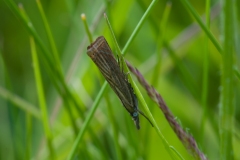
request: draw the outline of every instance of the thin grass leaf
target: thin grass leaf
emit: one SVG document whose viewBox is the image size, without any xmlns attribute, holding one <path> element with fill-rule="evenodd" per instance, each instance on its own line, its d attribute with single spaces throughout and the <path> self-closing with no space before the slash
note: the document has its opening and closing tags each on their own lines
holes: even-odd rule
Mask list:
<svg viewBox="0 0 240 160">
<path fill-rule="evenodd" d="M 176 158 L 177 156 L 180 160 L 184 160 L 184 159 L 181 155 L 174 147 L 170 146 L 170 149 L 176 154 Z"/>
<path fill-rule="evenodd" d="M 30 114 L 37 119 L 39 119 L 42 117 L 39 114 L 40 112 L 36 107 L 24 100 L 5 89 L 1 87 L 0 88 L 0 96 L 5 99 L 8 100 L 20 109 Z"/>
<path fill-rule="evenodd" d="M 234 25 L 233 21 L 234 1 L 232 0 L 224 0 L 223 3 L 224 12 L 223 23 L 224 28 L 223 39 L 223 44 L 222 63 L 221 92 L 220 116 L 220 122 L 219 120 L 220 130 L 220 159 L 234 159 L 233 152 L 232 139 L 233 131 L 234 109 L 234 81 L 233 77 L 234 59 L 233 60 L 234 54 Z"/>
<path fill-rule="evenodd" d="M 26 116 L 26 127 L 27 125 L 26 129 L 27 127 L 26 138 L 26 159 L 31 159 L 31 154 L 32 148 L 31 150 L 32 146 L 32 117 L 31 115 L 27 113 Z"/>
<path fill-rule="evenodd" d="M 213 35 L 207 27 L 202 21 L 200 17 L 196 11 L 191 5 L 188 1 L 189 0 L 180 0 L 184 6 L 191 14 L 196 20 L 197 22 L 203 30 L 214 45 L 216 48 L 220 53 L 222 52 L 222 48 L 218 41 L 217 41 Z"/>
<path fill-rule="evenodd" d="M 176 64 L 176 67 L 181 75 L 184 81 L 194 97 L 197 99 L 198 97 L 198 91 L 200 90 L 196 83 L 196 82 L 193 78 L 191 74 L 184 64 L 183 64 L 181 60 L 177 55 L 170 45 L 167 41 L 163 41 L 164 45 L 168 51 L 169 55 L 174 63 Z"/>
<path fill-rule="evenodd" d="M 201 136 L 201 140 L 203 144 L 204 131 L 205 129 L 205 123 L 207 118 L 208 110 L 207 104 L 208 92 L 208 82 L 209 76 L 208 78 L 209 70 L 209 44 L 208 46 L 209 40 L 207 36 L 205 38 L 205 49 L 204 54 L 203 71 L 203 76 L 202 83 L 203 81 L 202 88 L 202 104 L 203 112 L 201 120 L 200 128 Z M 211 0 L 207 0 L 206 3 L 206 25 L 209 30 L 210 30 L 210 8 Z"/>
<path fill-rule="evenodd" d="M 161 35 L 159 35 L 159 37 L 157 41 L 157 63 L 154 69 L 152 77 L 152 85 L 156 87 L 158 86 L 159 78 L 161 67 L 162 57 L 162 53 L 163 41 L 165 38 L 166 29 L 167 21 L 169 17 L 169 14 L 171 10 L 172 4 L 170 1 L 168 1 L 164 10 L 162 19 L 160 23 L 160 27 L 159 28 Z"/>
<path fill-rule="evenodd" d="M 88 24 L 86 21 L 86 17 L 84 13 L 82 13 L 81 16 L 81 18 L 83 22 L 85 29 L 86 32 L 90 43 L 94 42 L 93 41 L 92 35 L 89 29 Z"/>
<path fill-rule="evenodd" d="M 154 68 L 153 71 L 152 78 L 152 82 L 151 84 L 156 87 L 158 86 L 160 80 L 162 60 L 162 55 L 163 49 L 162 51 L 163 45 L 163 41 L 165 38 L 167 23 L 169 16 L 171 10 L 172 4 L 169 0 L 166 4 L 165 9 L 164 8 L 162 19 L 159 25 L 159 33 L 157 41 L 157 50 L 156 48 L 157 56 L 157 63 Z M 153 138 L 149 137 L 149 132 L 147 131 L 151 128 L 150 127 L 148 124 L 146 127 L 145 139 L 144 143 L 146 147 L 145 151 L 145 155 L 147 155 L 149 151 L 149 147 L 148 147 L 152 139 Z M 155 103 L 152 101 L 148 101 L 149 106 L 151 106 Z M 154 115 L 154 109 L 156 108 L 152 108 L 152 112 Z M 139 1 L 140 3 L 142 2 L 140 1 Z"/>
<path fill-rule="evenodd" d="M 200 26 L 203 30 L 214 45 L 219 52 L 220 53 L 222 53 L 223 49 L 222 47 L 217 41 L 213 35 L 207 27 L 202 21 L 200 17 L 195 10 L 188 1 L 189 0 L 181 0 L 181 1 L 186 8 L 194 17 Z M 238 76 L 240 74 L 237 68 L 234 68 L 234 71 L 238 78 L 240 80 Z M 235 9 L 233 8 L 232 8 L 233 10 Z"/>
<path fill-rule="evenodd" d="M 136 36 L 142 27 L 142 26 L 148 17 L 150 13 L 159 0 L 152 0 L 151 4 L 149 5 L 147 9 L 144 13 L 137 25 L 131 35 L 127 42 L 122 51 L 123 57 L 126 53 L 126 52 L 128 49 L 130 45 L 133 41 Z"/>
<path fill-rule="evenodd" d="M 41 16 L 43 21 L 44 26 L 47 34 L 48 40 L 49 40 L 52 52 L 54 61 L 55 61 L 55 65 L 59 70 L 59 71 L 62 75 L 62 70 L 61 63 L 55 42 L 53 36 L 53 35 L 48 22 L 47 19 L 46 15 L 45 14 L 40 0 L 36 0 L 37 5 Z"/>
<path fill-rule="evenodd" d="M 80 143 L 84 134 L 85 133 L 94 114 L 101 99 L 102 98 L 105 91 L 105 89 L 107 86 L 107 82 L 105 81 L 101 89 L 92 106 L 85 120 L 77 137 L 75 141 L 74 140 L 74 144 L 73 147 L 72 147 L 68 157 L 67 160 L 72 160 L 74 157 L 76 151 L 78 147 L 78 146 Z"/>
<path fill-rule="evenodd" d="M 55 159 L 55 155 L 53 146 L 52 141 L 52 135 L 51 130 L 49 124 L 47 108 L 42 82 L 42 80 L 39 66 L 37 53 L 36 50 L 34 39 L 31 36 L 30 39 L 30 43 L 32 56 L 34 72 L 35 74 L 36 85 L 38 94 L 39 105 L 41 110 L 42 120 L 44 131 L 47 141 L 49 151 L 51 159 Z"/>
</svg>

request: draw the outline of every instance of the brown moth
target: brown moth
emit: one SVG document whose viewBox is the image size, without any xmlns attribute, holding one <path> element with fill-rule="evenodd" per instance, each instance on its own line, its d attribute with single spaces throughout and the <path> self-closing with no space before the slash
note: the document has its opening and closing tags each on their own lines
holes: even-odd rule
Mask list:
<svg viewBox="0 0 240 160">
<path fill-rule="evenodd" d="M 121 101 L 123 105 L 130 114 L 138 130 L 139 128 L 140 130 L 139 118 L 138 113 L 142 114 L 143 116 L 149 120 L 142 112 L 138 110 L 138 101 L 136 96 L 131 85 L 128 81 L 127 75 L 122 71 L 118 63 L 114 57 L 112 52 L 107 42 L 103 36 L 99 36 L 90 46 L 87 47 L 87 53 L 88 55 L 93 61 L 97 66 L 102 74 L 105 78 L 113 90 Z"/>
</svg>

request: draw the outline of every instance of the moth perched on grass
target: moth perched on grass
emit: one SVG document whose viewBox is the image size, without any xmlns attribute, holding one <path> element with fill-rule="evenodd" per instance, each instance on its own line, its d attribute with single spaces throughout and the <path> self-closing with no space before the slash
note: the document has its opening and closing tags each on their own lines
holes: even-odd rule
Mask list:
<svg viewBox="0 0 240 160">
<path fill-rule="evenodd" d="M 130 114 L 138 130 L 140 127 L 138 112 L 142 115 L 151 123 L 147 117 L 140 111 L 138 109 L 138 101 L 133 89 L 131 85 L 128 81 L 127 74 L 126 75 L 120 67 L 113 55 L 111 50 L 107 42 L 103 36 L 99 36 L 90 46 L 87 47 L 87 53 L 88 55 L 93 61 L 97 66 L 102 74 L 105 78 L 113 90 L 117 95 L 121 101 L 123 105 Z"/>
</svg>

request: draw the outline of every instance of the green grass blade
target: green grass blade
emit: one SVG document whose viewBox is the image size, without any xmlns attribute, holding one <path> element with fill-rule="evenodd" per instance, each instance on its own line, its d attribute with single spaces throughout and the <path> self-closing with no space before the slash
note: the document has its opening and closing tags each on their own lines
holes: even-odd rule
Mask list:
<svg viewBox="0 0 240 160">
<path fill-rule="evenodd" d="M 180 160 L 184 160 L 184 158 L 182 156 L 174 147 L 170 146 L 170 149 L 174 152 L 172 153 L 176 153 L 175 154 Z"/>
<path fill-rule="evenodd" d="M 133 41 L 136 36 L 142 27 L 142 26 L 148 17 L 154 6 L 157 4 L 158 0 L 153 0 L 145 12 L 135 28 L 127 42 L 122 51 L 122 54 L 125 55 L 130 45 Z"/>
<path fill-rule="evenodd" d="M 38 98 L 41 111 L 42 119 L 43 126 L 45 134 L 47 141 L 49 151 L 51 159 L 55 159 L 55 156 L 52 141 L 52 135 L 51 130 L 49 124 L 48 116 L 47 107 L 45 99 L 45 97 L 43 89 L 42 80 L 39 66 L 37 53 L 36 50 L 34 39 L 31 36 L 30 38 L 30 43 L 32 56 L 34 72 L 35 73 L 36 87 L 37 85 Z"/>
<path fill-rule="evenodd" d="M 196 20 L 197 22 L 203 30 L 214 45 L 216 48 L 220 53 L 222 52 L 222 48 L 221 46 L 210 31 L 209 30 L 207 27 L 202 21 L 199 15 L 198 14 L 188 1 L 189 0 L 180 0 L 184 6 L 191 14 Z"/>
<path fill-rule="evenodd" d="M 54 64 L 53 58 L 48 55 L 51 55 L 40 38 L 40 37 L 37 33 L 31 22 L 25 13 L 22 5 L 19 5 L 20 10 L 19 12 L 18 8 L 15 3 L 11 0 L 5 0 L 6 3 L 13 12 L 23 23 L 23 24 L 27 30 L 34 38 L 36 42 L 40 48 L 43 52 L 44 56 L 46 59 L 47 64 L 51 66 L 48 67 L 54 70 L 55 69 L 56 71 L 56 67 L 52 64 Z"/>
<path fill-rule="evenodd" d="M 232 138 L 233 132 L 234 107 L 234 81 L 233 77 L 234 59 L 233 60 L 234 54 L 234 31 L 233 15 L 234 7 L 233 9 L 234 4 L 234 0 L 224 0 L 223 6 L 224 10 L 224 19 L 223 23 L 224 27 L 223 40 L 222 66 L 222 73 L 221 84 L 222 88 L 221 93 L 220 118 L 219 124 L 220 126 L 220 159 L 234 159 L 233 154 Z"/>
<path fill-rule="evenodd" d="M 52 32 L 51 30 L 45 14 L 40 0 L 36 0 L 37 5 L 41 16 L 44 24 L 48 39 L 49 40 L 52 52 L 56 67 L 58 68 L 60 73 L 62 73 L 61 60 L 60 62 L 59 54 L 57 50 L 57 48 L 53 37 Z"/>
<path fill-rule="evenodd" d="M 39 119 L 42 117 L 39 114 L 40 112 L 36 107 L 22 99 L 16 95 L 15 95 L 7 90 L 3 88 L 0 85 L 0 96 L 5 99 L 8 100 L 15 105 L 25 112 L 30 114 L 37 119 Z"/>
<path fill-rule="evenodd" d="M 26 159 L 31 159 L 31 154 L 32 148 L 31 150 L 32 146 L 32 117 L 28 112 L 26 115 L 26 129 L 27 127 L 26 131 L 27 129 L 26 134 Z"/>
<path fill-rule="evenodd" d="M 89 112 L 85 120 L 77 137 L 77 138 L 74 143 L 73 147 L 72 147 L 69 155 L 67 159 L 68 160 L 72 160 L 74 157 L 74 155 L 83 137 L 84 133 L 85 133 L 94 114 L 101 99 L 102 98 L 105 91 L 105 89 L 107 86 L 107 82 L 105 81 L 102 87 L 93 104 L 90 111 Z"/>
<path fill-rule="evenodd" d="M 109 119 L 112 125 L 113 135 L 114 144 L 116 152 L 116 157 L 118 160 L 122 160 L 123 159 L 122 157 L 121 150 L 118 139 L 119 139 L 117 126 L 116 121 L 114 117 L 115 117 L 113 111 L 111 107 L 113 106 L 111 106 L 110 97 L 109 98 L 108 94 L 106 94 L 106 98 L 105 99 L 107 103 L 107 107 L 109 114 L 108 112 L 109 116 Z"/>
<path fill-rule="evenodd" d="M 202 83 L 203 81 L 202 88 L 202 99 L 201 101 L 203 110 L 203 114 L 201 118 L 200 130 L 201 134 L 201 141 L 203 141 L 205 126 L 206 119 L 207 117 L 208 109 L 207 105 L 208 91 L 208 83 L 209 65 L 209 44 L 208 46 L 209 40 L 207 36 L 205 38 L 205 49 L 204 54 L 203 71 L 203 76 Z M 210 30 L 210 8 L 211 0 L 207 0 L 206 3 L 206 25 Z"/>
<path fill-rule="evenodd" d="M 84 13 L 82 13 L 81 16 L 81 18 L 83 22 L 85 29 L 86 32 L 90 43 L 94 42 L 93 41 L 92 35 L 88 26 L 88 23 L 86 21 L 86 17 Z"/>
<path fill-rule="evenodd" d="M 196 99 L 198 98 L 198 94 L 199 88 L 196 83 L 196 82 L 191 75 L 191 74 L 184 64 L 183 64 L 181 60 L 177 55 L 170 45 L 167 41 L 163 41 L 164 45 L 168 51 L 169 55 L 174 63 L 176 64 L 176 68 L 177 68 L 179 72 L 182 77 L 182 78 L 186 84 L 187 88 L 188 87 L 192 94 Z"/>
<path fill-rule="evenodd" d="M 152 79 L 152 85 L 156 87 L 158 86 L 159 78 L 161 67 L 162 50 L 161 50 L 163 46 L 163 41 L 165 38 L 166 29 L 167 21 L 169 17 L 169 12 L 170 14 L 172 4 L 171 2 L 167 2 L 166 6 L 164 10 L 162 19 L 160 23 L 160 28 L 159 28 L 161 35 L 160 34 L 157 42 L 157 63 L 154 69 Z"/>
</svg>

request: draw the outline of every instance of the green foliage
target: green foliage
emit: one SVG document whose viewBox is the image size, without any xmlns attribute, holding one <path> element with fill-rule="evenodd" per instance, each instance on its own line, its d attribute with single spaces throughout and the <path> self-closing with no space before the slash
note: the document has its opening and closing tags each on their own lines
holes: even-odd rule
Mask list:
<svg viewBox="0 0 240 160">
<path fill-rule="evenodd" d="M 182 127 L 196 139 L 198 146 L 209 159 L 240 159 L 239 119 L 240 115 L 239 83 L 239 25 L 240 1 L 223 0 L 224 12 L 220 11 L 219 2 L 211 1 L 192 1 L 188 0 L 172 1 L 171 7 L 167 6 L 168 2 L 164 0 L 153 1 L 141 0 L 103 0 L 59 1 L 26 1 L 5 0 L 0 2 L 0 140 L 0 159 L 76 159 L 194 159 L 178 138 L 161 111 L 148 97 L 145 90 L 141 87 L 136 79 L 132 76 L 131 83 L 138 84 L 139 106 L 140 110 L 147 111 L 144 106 L 148 106 L 150 111 L 147 115 L 152 115 L 151 119 L 158 128 L 152 127 L 144 118 L 140 117 L 141 130 L 137 130 L 128 114 L 117 97 L 104 81 L 98 70 L 86 53 L 87 46 L 99 36 L 103 35 L 108 41 L 115 54 L 122 51 L 125 60 L 131 62 L 158 91 Z M 103 15 L 106 11 L 120 49 L 115 45 Z M 81 21 L 81 13 L 85 13 L 86 22 Z M 207 14 L 207 20 L 202 19 L 201 15 Z M 209 21 L 209 12 L 214 16 Z M 32 37 L 30 45 L 29 38 Z"/>
</svg>

